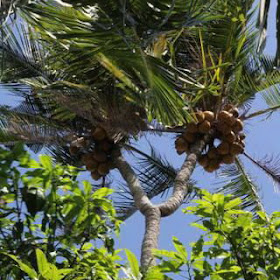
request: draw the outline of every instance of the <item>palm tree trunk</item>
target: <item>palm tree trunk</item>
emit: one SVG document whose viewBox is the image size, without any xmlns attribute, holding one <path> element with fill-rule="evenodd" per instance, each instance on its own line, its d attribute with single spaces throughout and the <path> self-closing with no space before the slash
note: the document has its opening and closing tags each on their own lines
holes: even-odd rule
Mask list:
<svg viewBox="0 0 280 280">
<path fill-rule="evenodd" d="M 174 213 L 182 204 L 185 198 L 188 193 L 188 182 L 195 168 L 197 160 L 198 155 L 200 155 L 205 145 L 207 138 L 199 141 L 192 147 L 191 152 L 183 164 L 175 179 L 175 183 L 173 193 L 171 197 L 165 202 L 159 205 L 158 206 L 161 212 L 161 216 L 164 217 L 168 216 Z"/>
<path fill-rule="evenodd" d="M 122 156 L 116 156 L 116 158 L 113 154 L 114 159 L 114 163 L 115 165 L 118 169 L 129 188 L 131 195 L 133 196 L 134 202 L 138 210 L 139 209 L 145 216 L 145 211 L 151 207 L 152 207 L 152 204 L 150 200 L 147 196 L 143 189 L 142 190 L 141 184 L 137 176 L 134 171 L 131 167 Z"/>
<path fill-rule="evenodd" d="M 144 237 L 142 242 L 141 255 L 141 265 L 142 271 L 146 271 L 148 267 L 156 265 L 155 259 L 154 258 L 152 254 L 152 249 L 158 248 L 158 241 L 160 230 L 160 226 L 161 214 L 159 209 L 157 206 L 151 208 L 146 211 L 145 216 L 145 232 Z"/>
</svg>

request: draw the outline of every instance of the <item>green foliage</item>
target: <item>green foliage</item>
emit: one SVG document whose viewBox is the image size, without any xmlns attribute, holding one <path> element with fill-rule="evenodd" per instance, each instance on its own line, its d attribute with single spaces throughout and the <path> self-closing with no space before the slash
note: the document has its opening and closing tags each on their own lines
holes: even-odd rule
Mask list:
<svg viewBox="0 0 280 280">
<path fill-rule="evenodd" d="M 0 260 L 0 279 L 17 279 L 26 274 L 32 279 L 62 279 L 66 273 L 77 279 L 87 279 L 88 275 L 92 275 L 92 279 L 108 279 L 109 275 L 112 279 L 118 275 L 119 259 L 114 249 L 113 232 L 118 233 L 120 222 L 116 217 L 115 210 L 107 196 L 112 193 L 112 189 L 102 188 L 95 190 L 89 182 L 83 181 L 81 185 L 77 179 L 78 171 L 75 167 L 54 164 L 49 156 L 41 155 L 38 161 L 31 159 L 30 155 L 24 150 L 22 145 L 17 145 L 10 149 L 0 148 L 0 192 L 1 196 L 0 205 L 0 253 L 2 253 Z M 21 272 L 13 263 L 10 258 L 17 262 Z M 98 246 L 91 245 L 94 240 L 98 241 Z"/>
<path fill-rule="evenodd" d="M 236 158 L 235 165 L 230 166 L 221 168 L 219 172 L 219 177 L 221 178 L 220 183 L 221 187 L 219 187 L 217 191 L 233 195 L 234 198 L 242 198 L 242 204 L 241 202 L 242 209 L 250 210 L 255 212 L 258 211 L 264 211 L 262 203 L 258 193 L 258 187 L 248 172 L 246 171 L 242 162 L 240 159 Z"/>
<path fill-rule="evenodd" d="M 280 212 L 275 212 L 269 217 L 263 212 L 258 212 L 255 218 L 252 213 L 240 209 L 242 201 L 229 195 L 217 194 L 211 194 L 203 189 L 200 194 L 201 198 L 194 201 L 197 205 L 189 207 L 184 210 L 185 213 L 196 215 L 199 219 L 199 223 L 193 223 L 193 226 L 199 228 L 205 232 L 196 242 L 192 243 L 192 249 L 189 259 L 185 248 L 177 238 L 172 239 L 176 251 L 155 250 L 156 257 L 161 261 L 156 270 L 164 275 L 172 273 L 183 275 L 186 279 L 211 279 L 215 280 L 230 279 L 251 279 L 261 280 L 266 279 L 279 279 L 280 275 Z"/>
<path fill-rule="evenodd" d="M 173 238 L 174 251 L 155 250 L 154 254 L 161 261 L 158 265 L 150 268 L 143 276 L 135 254 L 125 249 L 128 264 L 123 264 L 118 252 L 114 248 L 114 241 L 110 233 L 119 232 L 119 222 L 116 218 L 113 206 L 106 197 L 113 192 L 107 188 L 101 188 L 94 191 L 91 185 L 85 181 L 80 185 L 77 179 L 78 171 L 75 167 L 54 164 L 50 157 L 41 154 L 38 162 L 31 158 L 20 144 L 10 149 L 0 148 L 1 198 L 0 211 L 0 273 L 1 279 L 40 279 L 44 280 L 61 279 L 120 279 L 120 272 L 124 273 L 126 279 L 167 280 L 178 274 L 190 279 L 212 279 L 216 280 L 229 279 L 257 279 L 280 279 L 280 212 L 275 212 L 269 217 L 263 212 L 258 211 L 256 215 L 241 209 L 242 201 L 229 195 L 211 194 L 204 190 L 198 192 L 199 199 L 192 201 L 197 204 L 184 209 L 185 213 L 196 215 L 199 219 L 193 226 L 205 231 L 198 240 L 192 244 L 190 253 L 177 237 Z"/>
</svg>

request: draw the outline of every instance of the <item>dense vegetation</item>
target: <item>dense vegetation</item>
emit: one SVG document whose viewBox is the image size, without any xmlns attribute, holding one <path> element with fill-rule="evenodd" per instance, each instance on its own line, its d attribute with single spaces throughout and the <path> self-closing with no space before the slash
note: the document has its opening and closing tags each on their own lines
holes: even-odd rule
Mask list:
<svg viewBox="0 0 280 280">
<path fill-rule="evenodd" d="M 1 149 L 0 166 L 1 179 L 0 254 L 0 279 L 40 279 L 44 280 L 65 279 L 142 279 L 171 279 L 178 274 L 188 279 L 220 279 L 280 279 L 280 213 L 276 212 L 269 216 L 262 212 L 254 214 L 240 209 L 242 201 L 229 195 L 211 194 L 205 190 L 200 190 L 194 204 L 183 210 L 186 214 L 195 214 L 200 221 L 191 225 L 204 231 L 199 239 L 191 244 L 192 252 L 188 253 L 188 244 L 182 244 L 176 237 L 172 240 L 176 251 L 158 250 L 153 251 L 160 263 L 142 276 L 137 260 L 131 251 L 115 249 L 113 235 L 120 234 L 119 229 L 120 221 L 116 218 L 114 209 L 108 197 L 113 191 L 105 187 L 94 190 L 89 182 L 85 181 L 81 183 L 75 179 L 80 175 L 75 167 L 54 164 L 50 156 L 42 155 L 37 162 L 19 145 L 11 149 Z M 122 255 L 126 251 L 126 258 Z M 119 276 L 121 271 L 124 276 Z"/>
</svg>

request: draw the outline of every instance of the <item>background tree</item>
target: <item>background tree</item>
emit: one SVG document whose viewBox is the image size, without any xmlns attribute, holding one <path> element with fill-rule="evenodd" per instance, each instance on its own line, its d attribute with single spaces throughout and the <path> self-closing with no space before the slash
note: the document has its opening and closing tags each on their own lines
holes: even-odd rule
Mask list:
<svg viewBox="0 0 280 280">
<path fill-rule="evenodd" d="M 255 218 L 251 212 L 242 210 L 242 201 L 240 198 L 232 199 L 231 195 L 211 194 L 204 190 L 200 192 L 200 199 L 194 200 L 196 204 L 183 210 L 185 213 L 194 214 L 198 217 L 200 217 L 199 222 L 191 224 L 205 232 L 198 240 L 191 245 L 192 249 L 191 253 L 189 257 L 186 249 L 183 245 L 177 238 L 173 238 L 173 243 L 176 251 L 158 250 L 155 252 L 161 262 L 155 269 L 166 275 L 172 276 L 178 274 L 187 279 L 232 279 L 278 279 L 280 271 L 279 254 L 279 212 L 275 212 L 268 216 L 263 212 L 257 212 Z"/>
<path fill-rule="evenodd" d="M 0 279 L 26 279 L 26 272 L 30 280 L 37 277 L 34 271 L 40 269 L 43 279 L 61 279 L 67 274 L 72 279 L 90 279 L 117 279 L 121 266 L 118 262 L 120 258 L 114 248 L 113 234 L 119 232 L 120 221 L 116 219 L 115 211 L 110 201 L 106 196 L 110 195 L 113 191 L 107 188 L 94 189 L 88 181 L 79 182 L 77 178 L 79 170 L 71 166 L 63 166 L 59 164 L 54 164 L 50 156 L 40 154 L 40 160 L 36 161 L 24 150 L 22 145 L 17 145 L 12 149 L 0 148 L 0 171 L 1 175 L 0 186 L 1 197 L 0 204 Z M 46 269 L 46 264 L 38 264 L 38 259 L 43 260 L 39 255 L 43 251 L 46 256 L 45 262 L 50 262 L 50 267 Z M 18 262 L 22 272 L 11 259 L 11 255 Z"/>
<path fill-rule="evenodd" d="M 111 193 L 110 189 L 104 188 L 93 190 L 89 182 L 83 181 L 83 188 L 74 178 L 78 176 L 78 170 L 74 167 L 54 164 L 49 156 L 41 155 L 39 161 L 32 160 L 29 154 L 25 152 L 21 146 L 17 145 L 12 149 L 1 149 L 0 172 L 5 175 L 0 183 L 1 189 L 0 244 L 1 266 L 0 273 L 1 279 L 42 279 L 46 280 L 61 279 L 177 279 L 176 275 L 189 279 L 261 279 L 279 279 L 280 263 L 279 259 L 280 249 L 279 229 L 280 225 L 279 212 L 274 212 L 269 216 L 264 212 L 259 212 L 255 215 L 248 211 L 241 210 L 243 201 L 239 198 L 233 199 L 232 195 L 211 194 L 205 190 L 198 190 L 198 199 L 193 200 L 197 204 L 182 210 L 198 217 L 200 222 L 191 224 L 205 232 L 191 245 L 190 256 L 186 247 L 175 236 L 172 240 L 176 251 L 157 250 L 153 252 L 160 262 L 157 266 L 151 267 L 145 274 L 141 274 L 137 259 L 130 251 L 125 250 L 128 262 L 124 263 L 119 255 L 120 250 L 115 251 L 111 232 L 119 230 L 119 221 L 115 219 L 115 212 L 109 200 L 105 196 Z M 122 271 L 125 278 L 119 276 Z"/>
<path fill-rule="evenodd" d="M 249 27 L 252 1 L 215 1 L 208 3 L 201 1 L 192 2 L 180 1 L 168 4 L 163 1 L 140 2 L 136 1 L 115 3 L 115 1 L 89 3 L 45 3 L 41 1 L 20 6 L 22 23 L 11 28 L 8 24 L 2 30 L 3 34 L 2 49 L 4 71 L 2 77 L 3 82 L 17 82 L 9 86 L 25 96 L 25 101 L 17 108 L 2 108 L 2 141 L 7 145 L 21 139 L 34 148 L 45 143 L 58 159 L 74 163 L 79 166 L 86 165 L 95 180 L 105 176 L 110 169 L 116 167 L 128 185 L 136 206 L 146 217 L 146 230 L 142 250 L 142 266 L 146 268 L 153 263 L 151 248 L 157 248 L 160 218 L 170 215 L 181 206 L 189 191 L 190 179 L 198 158 L 203 165 L 201 154 L 217 148 L 214 140 L 218 138 L 225 142 L 225 126 L 220 127 L 225 118 L 220 113 L 229 110 L 226 114 L 232 122 L 240 124 L 233 135 L 238 151 L 225 153 L 231 159 L 224 162 L 220 153 L 214 167 L 205 166 L 208 171 L 214 171 L 222 163 L 234 163 L 234 167 L 227 168 L 225 173 L 233 178 L 223 189 L 243 198 L 244 206 L 253 206 L 254 210 L 262 208 L 256 189 L 236 155 L 242 153 L 263 169 L 271 177 L 279 183 L 278 171 L 253 159 L 244 152 L 240 131 L 245 120 L 277 110 L 280 104 L 276 85 L 279 81 L 279 75 L 271 60 L 256 54 L 256 37 Z M 185 123 L 190 123 L 185 134 L 192 134 L 193 140 L 179 137 L 176 145 L 179 153 L 186 151 L 188 155 L 181 169 L 176 171 L 154 157 L 139 151 L 131 145 L 131 140 L 141 133 L 150 131 L 157 132 L 185 133 Z M 145 158 L 145 168 L 138 176 L 120 154 L 122 148 L 139 153 Z M 263 91 L 269 107 L 259 112 L 247 113 L 250 102 L 257 92 Z M 200 125 L 199 111 L 207 111 L 214 117 L 212 126 L 199 130 L 200 134 L 190 133 L 190 126 Z M 174 187 L 172 197 L 159 205 L 152 204 L 150 198 L 170 186 Z M 178 147 L 178 142 L 186 140 L 189 147 Z M 130 204 L 127 213 L 132 213 L 133 209 Z M 241 113 L 234 108 L 239 106 Z"/>
</svg>

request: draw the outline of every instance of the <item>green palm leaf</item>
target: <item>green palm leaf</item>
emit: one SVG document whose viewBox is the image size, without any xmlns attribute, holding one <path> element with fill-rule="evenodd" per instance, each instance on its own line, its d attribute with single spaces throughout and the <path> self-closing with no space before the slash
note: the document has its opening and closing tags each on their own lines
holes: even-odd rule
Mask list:
<svg viewBox="0 0 280 280">
<path fill-rule="evenodd" d="M 29 21 L 39 26 L 43 36 L 50 36 L 49 41 L 52 37 L 67 49 L 67 61 L 86 72 L 92 70 L 92 65 L 96 66 L 97 61 L 108 71 L 120 81 L 119 87 L 123 87 L 126 91 L 128 99 L 147 108 L 150 115 L 150 120 L 154 118 L 166 124 L 183 123 L 188 114 L 183 108 L 187 100 L 183 101 L 181 97 L 182 93 L 194 92 L 204 88 L 185 72 L 178 70 L 161 60 L 150 56 L 145 53 L 143 49 L 143 39 L 137 33 L 134 26 L 125 28 L 125 30 L 109 20 L 106 25 L 102 21 L 108 18 L 103 16 L 99 21 L 90 17 L 82 12 L 69 7 L 54 8 L 47 5 L 40 7 L 36 5 L 26 10 L 33 14 L 40 16 L 39 21 L 34 15 Z M 67 70 L 71 73 L 71 65 Z M 49 21 L 52 18 L 51 26 Z M 79 62 L 84 64 L 79 66 Z"/>
<path fill-rule="evenodd" d="M 243 154 L 254 164 L 263 171 L 264 171 L 267 176 L 272 180 L 276 190 L 279 190 L 280 186 L 280 160 L 279 156 L 271 155 L 270 156 L 268 155 L 262 158 L 257 160 L 252 157 L 246 153 Z"/>
<path fill-rule="evenodd" d="M 221 185 L 217 190 L 218 192 L 222 192 L 233 195 L 234 198 L 242 198 L 242 207 L 248 209 L 255 212 L 258 211 L 264 211 L 264 209 L 258 193 L 258 189 L 252 180 L 250 176 L 246 171 L 241 161 L 236 158 L 235 164 L 227 167 L 223 167 L 219 173 L 219 175 L 223 178 L 219 184 Z"/>
</svg>

